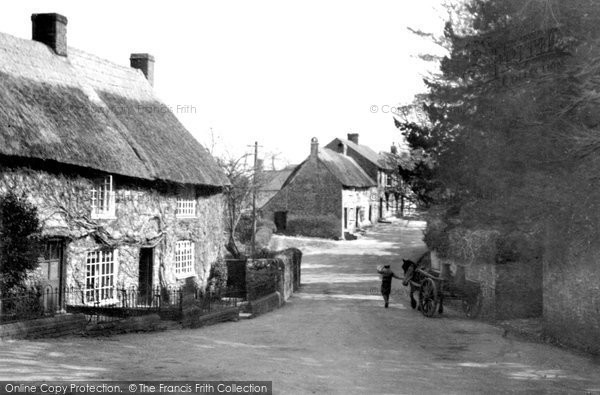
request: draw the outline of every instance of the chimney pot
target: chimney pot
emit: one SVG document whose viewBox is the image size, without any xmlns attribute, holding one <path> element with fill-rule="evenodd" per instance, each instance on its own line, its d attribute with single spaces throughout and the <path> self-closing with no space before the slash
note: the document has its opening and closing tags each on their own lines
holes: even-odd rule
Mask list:
<svg viewBox="0 0 600 395">
<path fill-rule="evenodd" d="M 311 146 L 310 157 L 316 159 L 318 154 L 318 139 L 315 137 L 314 136 L 311 140 Z"/>
<path fill-rule="evenodd" d="M 348 140 L 349 140 L 358 145 L 359 143 L 359 134 L 357 133 L 349 133 L 347 134 Z"/>
<path fill-rule="evenodd" d="M 130 66 L 135 69 L 141 70 L 144 75 L 151 85 L 153 86 L 154 74 L 154 66 L 155 60 L 153 56 L 147 53 L 132 53 L 130 57 Z"/>
<path fill-rule="evenodd" d="M 57 55 L 63 56 L 67 57 L 67 45 L 66 28 L 68 20 L 65 16 L 55 13 L 31 14 L 32 28 L 32 40 L 40 42 L 52 48 Z"/>
</svg>

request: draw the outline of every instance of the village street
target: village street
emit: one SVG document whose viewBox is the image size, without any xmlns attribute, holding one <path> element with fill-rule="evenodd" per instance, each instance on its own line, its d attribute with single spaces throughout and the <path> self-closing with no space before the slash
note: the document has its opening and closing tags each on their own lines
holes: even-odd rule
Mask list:
<svg viewBox="0 0 600 395">
<path fill-rule="evenodd" d="M 332 242 L 276 238 L 276 248 L 293 243 L 304 251 L 301 292 L 293 296 L 283 308 L 259 317 L 192 330 L 182 330 L 92 338 L 73 337 L 34 341 L 5 341 L 0 344 L 0 380 L 265 380 L 272 380 L 275 394 L 316 393 L 395 394 L 428 393 L 575 393 L 600 392 L 600 363 L 588 357 L 547 345 L 524 342 L 503 336 L 503 329 L 483 323 L 464 319 L 458 312 L 448 311 L 443 318 L 425 318 L 419 313 L 410 309 L 407 297 L 399 281 L 393 283 L 392 304 L 385 310 L 377 289 L 379 282 L 375 269 L 378 264 L 388 263 L 400 274 L 400 257 L 416 259 L 423 250 L 421 222 L 398 221 L 392 224 L 379 224 L 365 237 L 356 241 Z"/>
</svg>

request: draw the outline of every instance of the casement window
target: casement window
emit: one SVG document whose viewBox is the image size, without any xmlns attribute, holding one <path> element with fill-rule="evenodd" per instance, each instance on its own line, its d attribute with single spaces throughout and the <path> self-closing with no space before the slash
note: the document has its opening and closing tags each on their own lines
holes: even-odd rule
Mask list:
<svg viewBox="0 0 600 395">
<path fill-rule="evenodd" d="M 176 217 L 196 217 L 196 200 L 192 198 L 188 198 L 178 197 L 177 202 Z"/>
<path fill-rule="evenodd" d="M 113 189 L 113 179 L 112 174 L 95 181 L 91 193 L 92 219 L 103 218 L 111 218 L 115 216 L 115 199 Z"/>
<path fill-rule="evenodd" d="M 194 242 L 187 240 L 182 241 L 177 241 L 175 251 L 175 273 L 176 277 L 181 278 L 188 277 L 194 274 Z"/>
<path fill-rule="evenodd" d="M 196 203 L 195 194 L 193 188 L 187 188 L 184 190 L 182 190 L 177 198 L 176 217 L 196 217 Z"/>
<path fill-rule="evenodd" d="M 385 177 L 387 178 L 386 183 L 387 181 L 387 186 L 390 187 L 392 186 L 392 183 L 393 179 L 391 174 L 389 174 Z"/>
<path fill-rule="evenodd" d="M 116 301 L 116 290 L 115 290 L 117 266 L 117 250 L 100 250 L 87 253 L 86 263 L 85 302 L 91 304 L 104 304 Z"/>
</svg>

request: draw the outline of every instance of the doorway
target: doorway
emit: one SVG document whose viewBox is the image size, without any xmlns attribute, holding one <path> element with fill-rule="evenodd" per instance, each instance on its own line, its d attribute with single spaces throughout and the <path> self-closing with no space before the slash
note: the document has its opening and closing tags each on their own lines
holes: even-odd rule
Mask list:
<svg viewBox="0 0 600 395">
<path fill-rule="evenodd" d="M 153 270 L 154 252 L 154 248 L 140 248 L 139 269 L 138 298 L 138 303 L 141 304 L 150 306 L 152 304 L 153 294 L 152 290 L 153 280 Z"/>
<path fill-rule="evenodd" d="M 286 230 L 287 224 L 287 212 L 283 211 L 278 211 L 274 213 L 274 220 L 277 232 L 283 232 Z"/>
<path fill-rule="evenodd" d="M 46 280 L 47 286 L 44 292 L 43 298 L 44 310 L 51 311 L 55 312 L 61 310 L 64 302 L 64 297 L 65 279 L 66 271 L 64 267 L 64 252 L 65 244 L 63 239 L 57 238 L 52 238 L 44 241 L 42 249 L 42 255 L 40 261 L 40 268 L 44 274 Z"/>
</svg>

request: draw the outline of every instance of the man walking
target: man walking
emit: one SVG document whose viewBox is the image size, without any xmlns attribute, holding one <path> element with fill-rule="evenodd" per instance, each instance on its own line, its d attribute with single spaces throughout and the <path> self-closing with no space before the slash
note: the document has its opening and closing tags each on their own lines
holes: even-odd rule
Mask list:
<svg viewBox="0 0 600 395">
<path fill-rule="evenodd" d="M 378 267 L 378 272 L 381 276 L 382 281 L 381 288 L 381 292 L 384 300 L 385 308 L 388 308 L 389 300 L 389 296 L 391 292 L 391 288 L 392 278 L 402 279 L 400 277 L 396 276 L 390 268 L 390 265 L 386 265 L 382 267 L 384 268 Z"/>
</svg>

